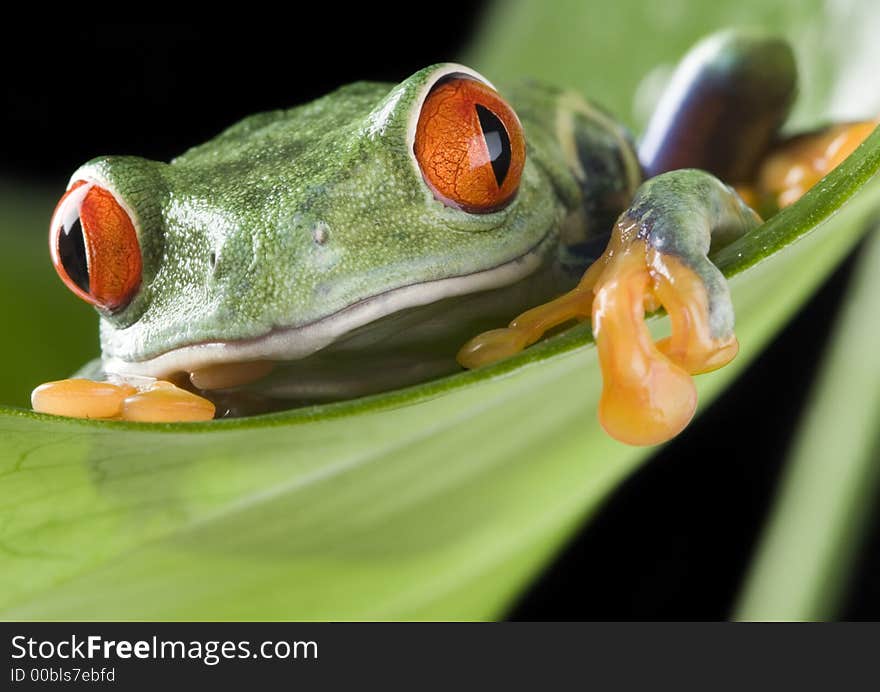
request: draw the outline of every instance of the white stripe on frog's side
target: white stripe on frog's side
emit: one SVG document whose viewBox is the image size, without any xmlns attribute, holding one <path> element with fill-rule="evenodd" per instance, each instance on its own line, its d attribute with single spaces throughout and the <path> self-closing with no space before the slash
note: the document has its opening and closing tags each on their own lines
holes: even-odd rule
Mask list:
<svg viewBox="0 0 880 692">
<path fill-rule="evenodd" d="M 555 122 L 555 135 L 567 165 L 574 175 L 578 182 L 582 182 L 587 178 L 578 153 L 574 130 L 575 126 L 574 113 L 571 109 L 562 107 L 557 103 Z"/>
<path fill-rule="evenodd" d="M 259 360 L 286 361 L 305 358 L 328 346 L 354 330 L 381 318 L 409 308 L 422 306 L 444 299 L 507 286 L 522 280 L 542 267 L 557 236 L 549 231 L 540 242 L 523 255 L 491 269 L 468 275 L 448 278 L 397 288 L 348 306 L 336 313 L 308 324 L 275 330 L 260 337 L 230 342 L 210 342 L 181 347 L 143 361 L 131 362 L 113 357 L 104 358 L 103 369 L 106 374 L 125 376 L 165 377 L 178 372 L 191 372 L 211 365 Z"/>
</svg>

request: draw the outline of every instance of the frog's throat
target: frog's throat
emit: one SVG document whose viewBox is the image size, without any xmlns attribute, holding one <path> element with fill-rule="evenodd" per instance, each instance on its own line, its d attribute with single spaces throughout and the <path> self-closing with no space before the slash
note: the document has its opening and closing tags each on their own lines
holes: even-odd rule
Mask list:
<svg viewBox="0 0 880 692">
<path fill-rule="evenodd" d="M 115 356 L 103 357 L 103 370 L 109 374 L 148 376 L 162 378 L 178 372 L 190 372 L 213 365 L 264 360 L 283 361 L 302 359 L 330 345 L 353 330 L 400 311 L 433 303 L 446 298 L 461 296 L 511 285 L 534 273 L 547 263 L 556 234 L 550 230 L 540 241 L 522 255 L 494 267 L 468 274 L 399 287 L 362 300 L 325 317 L 303 325 L 274 329 L 259 337 L 224 342 L 211 341 L 181 346 L 144 360 L 130 361 Z"/>
</svg>

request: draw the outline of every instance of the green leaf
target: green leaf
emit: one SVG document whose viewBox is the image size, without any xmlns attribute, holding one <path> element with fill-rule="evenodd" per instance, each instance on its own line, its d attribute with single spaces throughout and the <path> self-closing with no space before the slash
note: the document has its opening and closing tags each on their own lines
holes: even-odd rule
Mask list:
<svg viewBox="0 0 880 692">
<path fill-rule="evenodd" d="M 802 424 L 782 482 L 781 493 L 772 513 L 741 596 L 736 616 L 740 620 L 826 620 L 834 617 L 864 533 L 880 477 L 880 435 L 880 359 L 880 323 L 875 319 L 880 288 L 880 235 L 875 231 L 860 261 L 832 347 Z"/>
<path fill-rule="evenodd" d="M 497 618 L 568 536 L 649 453 L 608 440 L 595 421 L 601 379 L 588 329 L 582 325 L 495 366 L 381 396 L 250 419 L 186 425 L 143 425 L 62 420 L 13 408 L 0 409 L 0 618 L 336 619 Z M 761 3 L 744 0 L 702 3 L 671 2 L 661 30 L 650 30 L 657 10 L 639 3 L 569 3 L 505 2 L 486 25 L 475 65 L 494 78 L 518 73 L 520 55 L 536 73 L 584 88 L 635 121 L 628 107 L 641 77 L 658 65 L 671 64 L 701 33 L 752 17 L 778 27 L 802 16 L 804 3 Z M 761 348 L 857 240 L 880 203 L 880 134 L 876 133 L 853 157 L 803 200 L 727 250 L 717 259 L 731 279 L 742 351 L 734 365 L 698 380 L 703 404 L 719 391 Z M 95 340 L 94 318 L 64 293 L 43 256 L 45 221 L 51 209 L 50 196 L 0 188 L 0 230 L 6 252 L 0 260 L 0 301 L 17 338 L 3 342 L 4 370 L 0 399 L 22 405 L 31 385 L 67 374 L 84 360 Z M 823 115 L 835 81 L 805 88 L 813 107 L 800 117 L 812 122 Z M 796 28 L 829 21 L 817 4 L 787 31 L 796 40 L 810 36 Z M 832 46 L 819 43 L 814 62 L 839 60 Z M 840 76 L 862 64 L 840 60 Z"/>
</svg>

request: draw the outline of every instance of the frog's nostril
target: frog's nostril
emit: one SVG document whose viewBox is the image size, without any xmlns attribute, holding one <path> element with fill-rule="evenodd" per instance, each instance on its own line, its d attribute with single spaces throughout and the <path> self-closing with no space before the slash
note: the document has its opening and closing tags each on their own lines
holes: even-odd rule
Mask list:
<svg viewBox="0 0 880 692">
<path fill-rule="evenodd" d="M 325 244 L 329 237 L 329 229 L 326 223 L 322 222 L 318 222 L 314 227 L 312 233 L 313 239 L 316 244 L 321 245 Z"/>
</svg>

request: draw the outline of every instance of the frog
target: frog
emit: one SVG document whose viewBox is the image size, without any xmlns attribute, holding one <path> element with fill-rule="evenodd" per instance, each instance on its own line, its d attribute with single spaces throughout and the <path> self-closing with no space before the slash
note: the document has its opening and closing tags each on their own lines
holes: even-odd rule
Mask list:
<svg viewBox="0 0 880 692">
<path fill-rule="evenodd" d="M 398 84 L 356 82 L 303 105 L 252 115 L 167 163 L 117 155 L 95 158 L 76 170 L 50 221 L 49 244 L 54 267 L 65 285 L 99 312 L 101 356 L 68 379 L 42 384 L 32 394 L 33 409 L 49 414 L 145 422 L 195 421 L 238 416 L 351 398 L 402 387 L 509 358 L 569 323 L 590 320 L 603 378 L 598 418 L 609 435 L 627 444 L 650 445 L 668 441 L 686 427 L 697 407 L 693 376 L 728 364 L 739 350 L 727 280 L 710 259 L 713 253 L 756 228 L 764 215 L 794 201 L 858 145 L 876 124 L 868 120 L 791 139 L 779 135 L 796 93 L 796 68 L 789 44 L 773 36 L 729 30 L 704 39 L 682 60 L 639 143 L 616 117 L 575 91 L 530 80 L 499 89 L 478 71 L 454 62 L 426 66 Z M 671 337 L 654 342 L 644 319 L 662 307 L 670 317 Z"/>
</svg>

